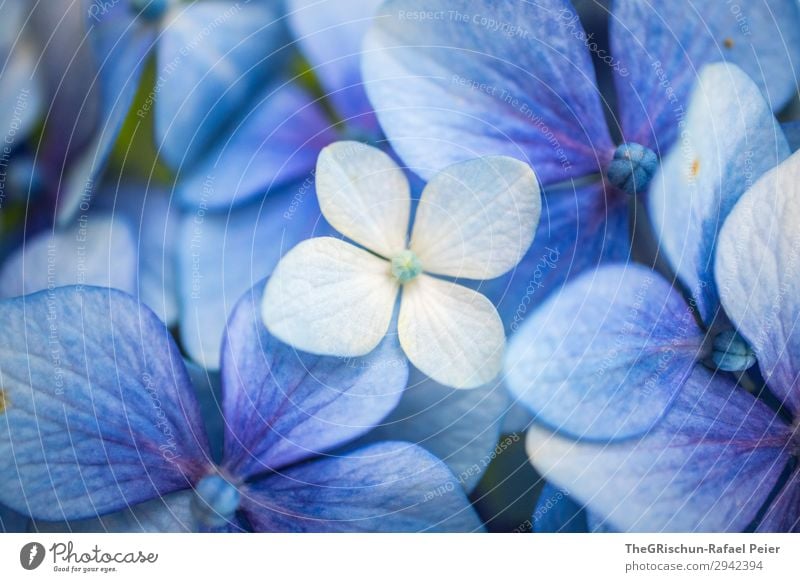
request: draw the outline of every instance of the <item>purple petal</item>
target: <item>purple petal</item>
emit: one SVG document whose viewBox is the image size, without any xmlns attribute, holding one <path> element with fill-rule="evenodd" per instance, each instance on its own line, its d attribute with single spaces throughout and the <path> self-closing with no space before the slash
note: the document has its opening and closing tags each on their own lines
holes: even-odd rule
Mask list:
<svg viewBox="0 0 800 582">
<path fill-rule="evenodd" d="M 523 322 L 553 291 L 562 288 L 565 282 L 605 263 L 628 260 L 631 242 L 629 233 L 628 199 L 615 190 L 607 188 L 601 181 L 590 184 L 547 192 L 544 197 L 541 219 L 532 245 L 520 263 L 505 276 L 481 283 L 478 289 L 495 303 L 508 332 L 515 332 Z"/>
<path fill-rule="evenodd" d="M 64 287 L 6 301 L 0 311 L 0 372 L 3 408 L 0 419 L 0 502 L 41 520 L 66 520 L 96 517 L 185 488 L 205 470 L 208 446 L 197 407 L 181 357 L 166 328 L 155 315 L 123 292 L 93 287 Z"/>
<path fill-rule="evenodd" d="M 796 92 L 795 70 L 800 58 L 800 8 L 795 0 L 759 0 L 743 3 L 734 3 L 705 0 L 654 4 L 639 0 L 615 0 L 610 21 L 610 36 L 620 121 L 625 140 L 639 143 L 663 154 L 675 140 L 684 116 L 688 95 L 702 67 L 709 62 L 727 61 L 739 66 L 753 78 L 776 111 Z"/>
<path fill-rule="evenodd" d="M 791 432 L 770 409 L 728 380 L 698 366 L 663 421 L 640 440 L 605 445 L 575 442 L 553 435 L 540 427 L 529 430 L 527 448 L 533 464 L 549 481 L 566 490 L 609 525 L 621 531 L 685 532 L 690 531 L 742 531 L 754 518 L 766 500 L 789 458 L 785 447 Z"/>
<path fill-rule="evenodd" d="M 51 522 L 35 521 L 34 529 L 39 532 L 102 533 L 178 533 L 198 531 L 198 525 L 191 511 L 191 505 L 194 494 L 190 491 L 179 491 L 117 512 L 91 519 L 62 522 Z"/>
<path fill-rule="evenodd" d="M 277 532 L 469 532 L 482 530 L 482 525 L 458 483 L 443 463 L 419 447 L 406 443 L 383 443 L 366 447 L 343 457 L 322 459 L 297 466 L 253 484 L 245 496 L 243 509 L 256 531 Z"/>
<path fill-rule="evenodd" d="M 771 503 L 769 508 L 764 517 L 757 527 L 757 532 L 789 532 L 800 533 L 800 470 L 795 469 Z"/>
<path fill-rule="evenodd" d="M 613 150 L 599 96 L 590 55 L 579 36 L 585 33 L 566 0 L 544 0 L 534 3 L 451 0 L 391 0 L 384 5 L 365 41 L 364 75 L 367 90 L 384 131 L 401 158 L 426 179 L 452 163 L 486 155 L 507 155 L 530 163 L 544 185 L 598 172 L 611 158 Z M 415 20 L 416 14 L 432 15 Z"/>
<path fill-rule="evenodd" d="M 222 359 L 223 404 L 226 421 L 225 444 L 225 465 L 231 473 L 241 477 L 282 468 L 339 446 L 367 432 L 383 419 L 398 403 L 408 380 L 408 365 L 396 338 L 390 335 L 369 355 L 358 358 L 319 357 L 299 352 L 270 335 L 263 323 L 261 315 L 263 282 L 244 295 L 236 307 L 227 326 Z"/>
</svg>

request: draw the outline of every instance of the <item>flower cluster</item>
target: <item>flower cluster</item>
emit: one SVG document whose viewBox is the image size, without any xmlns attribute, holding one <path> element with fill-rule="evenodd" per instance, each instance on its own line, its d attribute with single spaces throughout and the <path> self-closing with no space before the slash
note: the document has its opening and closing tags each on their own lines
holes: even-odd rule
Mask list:
<svg viewBox="0 0 800 582">
<path fill-rule="evenodd" d="M 4 134 L 0 150 L 0 531 L 800 531 L 800 153 L 799 117 L 800 7 L 796 0 L 757 0 L 744 4 L 690 0 L 658 4 L 637 0 L 510 0 L 213 0 L 7 1 L 0 6 L 0 109 Z"/>
</svg>

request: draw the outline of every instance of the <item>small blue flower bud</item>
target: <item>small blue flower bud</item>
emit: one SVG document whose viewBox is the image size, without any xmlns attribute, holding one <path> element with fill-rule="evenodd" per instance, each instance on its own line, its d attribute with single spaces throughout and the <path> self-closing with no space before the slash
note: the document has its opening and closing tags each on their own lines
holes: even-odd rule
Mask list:
<svg viewBox="0 0 800 582">
<path fill-rule="evenodd" d="M 718 369 L 730 372 L 743 371 L 748 369 L 756 363 L 757 359 L 755 354 L 752 349 L 743 337 L 734 330 L 725 330 L 718 334 L 713 340 L 712 353 L 711 357 Z"/>
<path fill-rule="evenodd" d="M 218 474 L 212 474 L 202 478 L 195 486 L 195 497 L 192 504 L 192 512 L 195 518 L 202 524 L 211 528 L 223 527 L 233 518 L 240 505 L 241 495 L 237 487 Z"/>
<path fill-rule="evenodd" d="M 645 192 L 658 167 L 658 157 L 651 149 L 636 143 L 626 143 L 619 146 L 614 153 L 613 158 L 606 171 L 606 176 L 611 184 L 631 196 Z"/>
</svg>

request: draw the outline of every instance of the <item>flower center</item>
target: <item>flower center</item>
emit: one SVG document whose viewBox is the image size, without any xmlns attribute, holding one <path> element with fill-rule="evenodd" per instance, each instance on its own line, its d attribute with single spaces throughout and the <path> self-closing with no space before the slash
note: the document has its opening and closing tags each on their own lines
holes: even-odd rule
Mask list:
<svg viewBox="0 0 800 582">
<path fill-rule="evenodd" d="M 734 330 L 725 330 L 716 335 L 713 341 L 711 358 L 718 369 L 730 372 L 734 372 L 747 370 L 755 364 L 757 360 L 755 353 L 747 342 L 739 333 Z"/>
<path fill-rule="evenodd" d="M 632 196 L 636 194 L 645 192 L 658 167 L 658 157 L 651 149 L 636 143 L 624 143 L 615 150 L 612 160 L 606 169 L 606 175 L 610 183 L 627 194 Z"/>
<path fill-rule="evenodd" d="M 391 267 L 392 275 L 402 284 L 407 283 L 419 275 L 422 271 L 422 266 L 419 260 L 413 251 L 409 250 L 405 250 L 391 259 Z"/>
<path fill-rule="evenodd" d="M 233 518 L 240 505 L 241 495 L 238 488 L 219 474 L 211 474 L 202 478 L 195 486 L 195 496 L 192 503 L 192 512 L 195 518 L 202 524 L 211 528 L 223 527 Z"/>
<path fill-rule="evenodd" d="M 167 10 L 170 0 L 128 0 L 130 9 L 137 14 L 141 15 L 146 20 L 151 21 L 155 21 L 161 18 Z"/>
</svg>

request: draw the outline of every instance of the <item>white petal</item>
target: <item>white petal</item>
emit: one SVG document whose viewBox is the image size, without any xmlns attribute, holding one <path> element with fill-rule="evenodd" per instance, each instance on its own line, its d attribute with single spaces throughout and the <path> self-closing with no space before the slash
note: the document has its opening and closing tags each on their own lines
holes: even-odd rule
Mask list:
<svg viewBox="0 0 800 582">
<path fill-rule="evenodd" d="M 450 166 L 435 176 L 425 188 L 416 215 L 410 246 L 419 258 L 425 271 L 444 275 L 474 279 L 488 279 L 500 276 L 514 267 L 521 259 L 531 244 L 541 213 L 541 199 L 537 179 L 532 169 L 527 164 L 509 157 L 495 156 L 471 160 Z"/>
<path fill-rule="evenodd" d="M 391 276 L 388 262 L 350 244 L 330 237 L 320 237 L 304 241 L 291 250 L 279 263 L 266 286 L 262 306 L 262 318 L 270 332 L 284 342 L 300 350 L 316 354 L 349 357 L 362 356 L 375 348 L 388 331 L 397 292 L 397 284 Z"/>
<path fill-rule="evenodd" d="M 385 257 L 389 258 L 405 249 L 410 212 L 410 187 L 405 174 L 390 157 L 379 149 L 358 142 L 342 141 L 328 146 L 321 152 L 317 162 L 316 179 L 317 194 L 323 215 L 334 228 L 354 241 Z"/>
<path fill-rule="evenodd" d="M 411 362 L 424 373 L 439 383 L 456 388 L 474 388 L 493 380 L 500 371 L 505 341 L 503 326 L 495 308 L 485 296 L 463 286 L 424 275 L 404 285 L 398 324 L 400 342 Z"/>
</svg>

